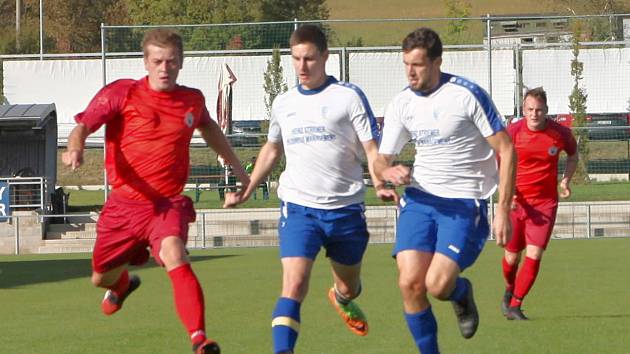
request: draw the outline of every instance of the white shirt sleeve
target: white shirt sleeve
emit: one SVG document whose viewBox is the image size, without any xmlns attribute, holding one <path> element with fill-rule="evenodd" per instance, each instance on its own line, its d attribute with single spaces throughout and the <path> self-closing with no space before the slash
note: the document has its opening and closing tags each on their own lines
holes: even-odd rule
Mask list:
<svg viewBox="0 0 630 354">
<path fill-rule="evenodd" d="M 279 118 L 275 103 L 272 107 L 267 139 L 269 142 L 278 143 L 282 143 L 282 134 L 280 126 L 278 120 Z M 278 101 L 277 98 L 274 103 Z"/>
<path fill-rule="evenodd" d="M 387 106 L 385 113 L 384 120 L 383 132 L 379 149 L 379 153 L 390 155 L 397 155 L 411 138 L 411 135 L 408 129 L 402 124 L 401 106 L 396 99 Z"/>
<path fill-rule="evenodd" d="M 374 135 L 376 131 L 376 126 L 375 128 L 376 121 L 372 114 L 371 109 L 365 105 L 369 104 L 358 97 L 357 97 L 354 102 L 349 108 L 349 114 L 351 122 L 358 137 L 361 142 L 365 142 L 374 139 L 378 137 Z"/>
<path fill-rule="evenodd" d="M 470 97 L 473 102 L 470 107 L 475 107 L 471 113 L 472 120 L 484 137 L 488 137 L 493 135 L 497 132 L 504 129 L 503 118 L 496 108 L 492 100 L 484 90 L 480 89 L 475 95 Z"/>
</svg>

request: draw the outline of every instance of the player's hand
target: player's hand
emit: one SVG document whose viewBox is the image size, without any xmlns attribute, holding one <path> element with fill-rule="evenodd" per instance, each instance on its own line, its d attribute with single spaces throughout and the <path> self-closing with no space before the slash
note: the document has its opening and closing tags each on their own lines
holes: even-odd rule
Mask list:
<svg viewBox="0 0 630 354">
<path fill-rule="evenodd" d="M 376 194 L 378 198 L 384 201 L 394 201 L 395 205 L 398 205 L 400 197 L 399 196 L 395 189 L 388 189 L 383 186 L 379 186 L 376 190 Z"/>
<path fill-rule="evenodd" d="M 396 186 L 406 185 L 411 182 L 411 176 L 410 169 L 407 167 L 401 164 L 393 166 L 387 168 L 382 172 L 381 177 L 386 180 L 390 182 Z"/>
<path fill-rule="evenodd" d="M 223 208 L 231 208 L 235 207 L 240 204 L 244 203 L 244 202 L 249 198 L 244 195 L 244 190 L 241 190 L 237 192 L 226 192 L 224 201 Z"/>
<path fill-rule="evenodd" d="M 571 189 L 570 189 L 568 181 L 567 182 L 564 178 L 560 183 L 560 187 L 559 196 L 562 198 L 567 198 L 571 196 Z"/>
<path fill-rule="evenodd" d="M 75 170 L 80 167 L 83 163 L 83 149 L 73 149 L 65 151 L 62 155 L 62 160 L 63 164 L 69 167 L 73 170 Z"/>
<path fill-rule="evenodd" d="M 516 210 L 518 207 L 517 197 L 515 196 L 514 196 L 511 202 L 510 209 L 512 210 Z"/>
<path fill-rule="evenodd" d="M 511 221 L 508 210 L 504 210 L 498 209 L 494 217 L 492 228 L 495 238 L 497 246 L 504 247 L 509 241 L 512 235 L 512 228 Z"/>
</svg>

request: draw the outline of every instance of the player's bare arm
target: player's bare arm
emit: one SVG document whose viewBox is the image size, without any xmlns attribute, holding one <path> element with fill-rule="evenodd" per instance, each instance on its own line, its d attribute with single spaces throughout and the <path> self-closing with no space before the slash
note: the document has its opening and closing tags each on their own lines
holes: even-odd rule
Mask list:
<svg viewBox="0 0 630 354">
<path fill-rule="evenodd" d="M 211 119 L 209 124 L 201 126 L 198 128 L 205 142 L 215 151 L 224 158 L 226 162 L 232 166 L 234 175 L 237 177 L 242 184 L 243 188 L 246 188 L 249 184 L 249 177 L 245 171 L 225 136 L 224 136 L 216 122 Z"/>
<path fill-rule="evenodd" d="M 390 182 L 396 186 L 406 185 L 411 182 L 411 172 L 409 168 L 401 164 L 391 166 L 395 156 L 386 154 L 379 154 L 375 162 L 374 167 L 376 175 L 379 179 Z"/>
<path fill-rule="evenodd" d="M 486 138 L 488 142 L 500 159 L 499 174 L 499 196 L 498 205 L 493 222 L 493 232 L 495 236 L 497 245 L 501 247 L 505 246 L 511 237 L 511 223 L 509 215 L 511 209 L 515 186 L 516 154 L 511 140 L 508 134 L 504 130 Z"/>
<path fill-rule="evenodd" d="M 83 152 L 86 138 L 90 135 L 90 131 L 83 123 L 78 123 L 68 136 L 67 149 L 62 155 L 62 160 L 63 164 L 71 168 L 74 170 L 80 167 L 83 163 Z"/>
<path fill-rule="evenodd" d="M 248 186 L 242 190 L 236 193 L 226 193 L 223 207 L 226 208 L 234 207 L 247 201 L 256 188 L 260 185 L 269 174 L 283 153 L 283 146 L 279 143 L 267 142 L 262 148 L 256 160 L 255 166 L 250 178 L 250 182 Z"/>
<path fill-rule="evenodd" d="M 394 189 L 389 189 L 385 187 L 386 181 L 378 177 L 375 172 L 375 164 L 379 156 L 377 144 L 374 140 L 370 140 L 362 143 L 368 162 L 368 168 L 375 191 L 376 195 L 382 200 L 387 201 L 393 201 L 398 205 L 399 197 L 397 193 Z"/>
<path fill-rule="evenodd" d="M 577 152 L 572 155 L 568 155 L 567 158 L 566 166 L 564 171 L 563 176 L 560 182 L 560 187 L 559 196 L 562 198 L 567 198 L 571 196 L 570 182 L 577 168 L 577 164 L 579 160 L 579 156 Z"/>
</svg>

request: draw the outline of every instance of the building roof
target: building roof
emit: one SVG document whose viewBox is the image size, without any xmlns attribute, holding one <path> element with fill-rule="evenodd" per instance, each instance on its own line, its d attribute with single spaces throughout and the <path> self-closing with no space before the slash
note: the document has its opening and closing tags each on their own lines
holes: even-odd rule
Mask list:
<svg viewBox="0 0 630 354">
<path fill-rule="evenodd" d="M 17 104 L 15 105 L 0 105 L 0 127 L 9 126 L 25 126 L 37 129 L 44 127 L 51 118 L 56 118 L 56 109 L 54 104 Z"/>
</svg>

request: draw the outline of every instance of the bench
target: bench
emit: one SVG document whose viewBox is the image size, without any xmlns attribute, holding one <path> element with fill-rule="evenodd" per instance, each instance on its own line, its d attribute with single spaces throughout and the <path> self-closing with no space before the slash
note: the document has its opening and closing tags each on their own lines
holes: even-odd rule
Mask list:
<svg viewBox="0 0 630 354">
<path fill-rule="evenodd" d="M 194 202 L 199 202 L 201 193 L 205 189 L 218 189 L 219 197 L 223 201 L 226 189 L 229 191 L 235 191 L 239 183 L 237 183 L 236 177 L 230 173 L 228 176 L 228 183 L 226 183 L 225 176 L 225 172 L 224 168 L 220 166 L 200 165 L 191 165 L 188 181 L 189 184 L 194 184 L 195 196 Z M 264 200 L 269 199 L 268 186 L 266 182 L 263 182 L 259 187 L 262 191 Z M 256 192 L 254 192 L 254 199 L 256 199 Z"/>
<path fill-rule="evenodd" d="M 220 199 L 224 199 L 225 189 L 236 190 L 236 178 L 232 175 L 228 175 L 228 184 L 225 183 L 225 172 L 224 168 L 220 166 L 200 165 L 192 165 L 189 172 L 188 183 L 194 185 L 195 195 L 195 202 L 199 202 L 201 192 L 205 189 L 218 189 Z"/>
</svg>

